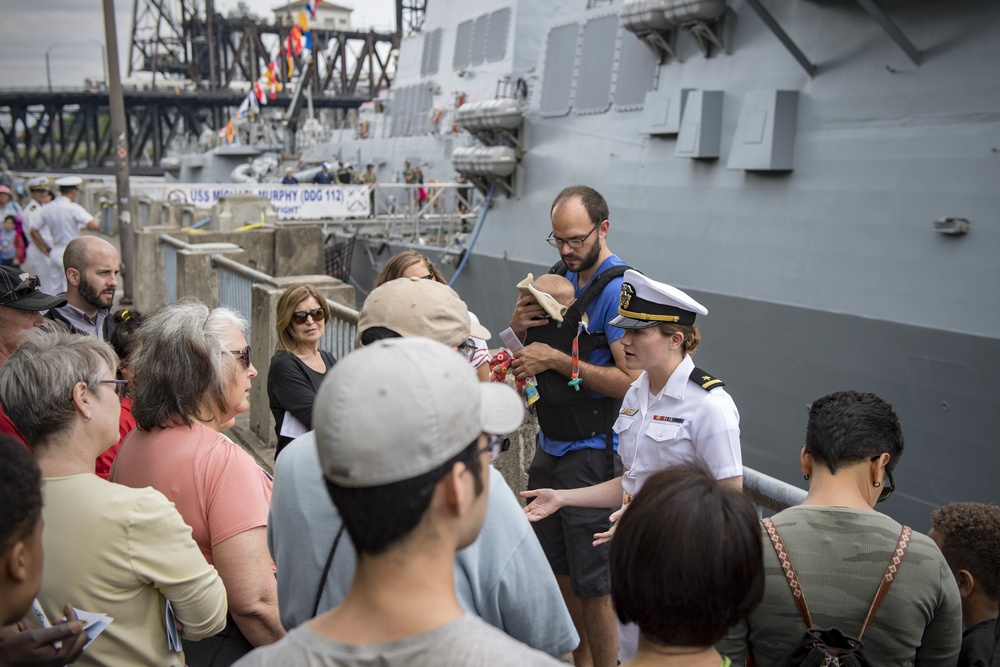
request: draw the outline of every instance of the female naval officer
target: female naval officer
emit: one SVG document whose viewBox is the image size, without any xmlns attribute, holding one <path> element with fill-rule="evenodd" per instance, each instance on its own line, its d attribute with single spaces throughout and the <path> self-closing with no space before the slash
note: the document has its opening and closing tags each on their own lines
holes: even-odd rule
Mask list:
<svg viewBox="0 0 1000 667">
<path fill-rule="evenodd" d="M 620 517 L 648 477 L 659 471 L 681 462 L 695 460 L 703 462 L 721 484 L 742 488 L 742 459 L 739 432 L 739 413 L 723 382 L 696 367 L 692 357 L 702 338 L 695 324 L 697 315 L 707 315 L 707 309 L 679 289 L 650 279 L 634 270 L 627 270 L 624 276 L 618 314 L 609 324 L 626 329 L 622 340 L 628 369 L 643 371 L 627 392 L 614 429 L 619 436 L 619 450 L 624 470 L 623 476 L 594 486 L 574 489 L 536 489 L 522 492 L 520 496 L 534 499 L 524 510 L 530 521 L 538 521 L 565 506 L 602 507 L 622 507 L 610 516 L 613 523 Z M 637 642 L 637 627 L 620 625 L 620 659 L 624 661 L 633 655 Z M 612 539 L 614 524 L 609 532 L 595 534 L 595 546 Z"/>
</svg>

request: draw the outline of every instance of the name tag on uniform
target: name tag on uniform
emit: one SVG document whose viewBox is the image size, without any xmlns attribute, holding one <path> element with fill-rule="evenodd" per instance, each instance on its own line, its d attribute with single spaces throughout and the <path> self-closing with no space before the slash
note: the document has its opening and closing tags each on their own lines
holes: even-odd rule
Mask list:
<svg viewBox="0 0 1000 667">
<path fill-rule="evenodd" d="M 619 413 L 626 416 L 634 416 L 638 412 L 638 408 L 623 408 Z"/>
<path fill-rule="evenodd" d="M 671 417 L 662 415 L 655 415 L 651 418 L 655 421 L 675 423 L 680 424 L 684 423 L 685 420 L 682 418 Z"/>
</svg>

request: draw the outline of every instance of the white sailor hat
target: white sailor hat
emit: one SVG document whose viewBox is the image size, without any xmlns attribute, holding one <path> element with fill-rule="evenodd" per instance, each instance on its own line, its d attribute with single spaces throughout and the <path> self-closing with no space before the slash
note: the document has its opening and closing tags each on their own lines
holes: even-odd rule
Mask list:
<svg viewBox="0 0 1000 667">
<path fill-rule="evenodd" d="M 58 187 L 79 187 L 83 182 L 83 178 L 76 176 L 68 176 L 57 179 L 54 184 Z"/>
<path fill-rule="evenodd" d="M 37 177 L 28 181 L 27 186 L 28 190 L 49 190 L 49 183 L 47 179 L 43 177 Z"/>
<path fill-rule="evenodd" d="M 632 269 L 625 272 L 621 289 L 618 316 L 611 320 L 608 324 L 621 328 L 643 328 L 655 326 L 661 323 L 674 323 L 687 326 L 693 325 L 698 314 L 707 316 L 707 309 L 684 292 L 670 285 L 652 280 Z"/>
</svg>

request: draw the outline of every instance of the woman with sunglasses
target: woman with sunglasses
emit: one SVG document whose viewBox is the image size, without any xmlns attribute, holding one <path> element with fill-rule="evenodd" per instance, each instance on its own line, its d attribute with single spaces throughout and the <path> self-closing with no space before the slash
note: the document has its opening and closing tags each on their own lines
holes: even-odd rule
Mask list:
<svg viewBox="0 0 1000 667">
<path fill-rule="evenodd" d="M 276 457 L 289 442 L 312 429 L 312 410 L 316 393 L 324 377 L 336 362 L 335 356 L 319 347 L 325 331 L 325 324 L 330 314 L 326 300 L 313 285 L 301 284 L 289 287 L 279 298 L 276 317 L 277 340 L 275 352 L 271 359 L 267 381 L 267 390 L 270 408 L 274 418 L 277 443 Z"/>
<path fill-rule="evenodd" d="M 247 412 L 252 379 L 257 375 L 245 336 L 246 319 L 227 308 L 210 309 L 195 299 L 181 299 L 147 317 L 140 329 L 131 363 L 133 412 L 138 427 L 125 439 L 111 473 L 111 481 L 133 487 L 153 486 L 173 502 L 191 530 L 205 559 L 216 567 L 225 585 L 231 618 L 225 630 L 215 637 L 186 647 L 188 666 L 227 665 L 257 646 L 271 643 L 285 635 L 279 619 L 274 568 L 266 544 L 266 526 L 272 486 L 270 478 L 246 451 L 222 434 L 235 423 L 236 414 Z"/>
<path fill-rule="evenodd" d="M 62 618 L 66 601 L 81 610 L 106 614 L 115 620 L 96 638 L 76 664 L 185 666 L 185 653 L 170 650 L 163 615 L 168 600 L 185 641 L 210 637 L 226 626 L 226 590 L 216 570 L 204 559 L 184 518 L 162 492 L 148 488 L 129 488 L 100 479 L 94 472 L 96 458 L 118 440 L 120 403 L 126 381 L 115 378 L 117 359 L 110 346 L 94 338 L 61 331 L 33 332 L 0 369 L 0 394 L 10 418 L 32 446 L 43 476 L 44 530 L 37 530 L 35 548 L 44 551 L 42 585 L 37 598 L 46 617 L 52 621 Z"/>
<path fill-rule="evenodd" d="M 774 533 L 780 537 L 784 553 L 780 561 L 769 530 L 763 530 L 765 581 L 764 598 L 746 619 L 735 626 L 719 648 L 739 665 L 750 652 L 757 667 L 784 666 L 808 627 L 797 605 L 782 565 L 790 561 L 813 628 L 836 628 L 855 639 L 860 637 L 869 663 L 880 667 L 955 666 L 961 642 L 961 599 L 950 568 L 932 539 L 914 531 L 908 532 L 906 552 L 899 559 L 904 526 L 874 508 L 894 490 L 893 471 L 903 452 L 904 440 L 898 417 L 890 405 L 874 394 L 842 390 L 811 402 L 805 442 L 799 454 L 802 473 L 810 485 L 805 502 L 771 516 Z M 869 622 L 865 621 L 885 574 L 891 566 L 895 580 Z"/>
</svg>

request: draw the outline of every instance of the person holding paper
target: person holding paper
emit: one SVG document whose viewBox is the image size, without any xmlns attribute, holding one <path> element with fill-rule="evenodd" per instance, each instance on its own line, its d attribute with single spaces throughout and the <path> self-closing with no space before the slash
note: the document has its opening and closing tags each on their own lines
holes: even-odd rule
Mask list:
<svg viewBox="0 0 1000 667">
<path fill-rule="evenodd" d="M 267 382 L 269 405 L 274 418 L 277 443 L 276 457 L 289 442 L 312 429 L 312 408 L 319 385 L 336 360 L 330 352 L 319 348 L 330 313 L 326 298 L 312 285 L 300 284 L 288 287 L 278 300 L 276 326 L 278 338 L 274 355 L 271 359 Z"/>
<path fill-rule="evenodd" d="M 248 412 L 252 380 L 257 376 L 246 337 L 248 324 L 241 314 L 226 308 L 211 309 L 196 299 L 183 298 L 154 312 L 141 325 L 130 365 L 134 380 L 133 413 L 138 427 L 124 440 L 110 475 L 111 481 L 135 488 L 151 487 L 160 491 L 174 504 L 189 527 L 204 559 L 217 568 L 226 589 L 231 619 L 224 631 L 208 640 L 185 645 L 189 667 L 230 664 L 256 646 L 271 643 L 285 635 L 279 619 L 274 565 L 267 551 L 266 526 L 272 487 L 270 477 L 243 448 L 223 433 L 234 425 L 238 414 Z"/>
<path fill-rule="evenodd" d="M 163 611 L 169 600 L 184 638 L 195 641 L 216 634 L 225 627 L 227 605 L 225 588 L 216 570 L 206 562 L 179 512 L 160 492 L 149 488 L 130 489 L 101 479 L 95 473 L 95 459 L 119 439 L 119 412 L 125 381 L 116 379 L 117 358 L 108 343 L 62 331 L 41 331 L 30 335 L 0 369 L 0 390 L 9 417 L 33 448 L 42 476 L 44 530 L 41 541 L 45 555 L 41 588 L 37 596 L 42 615 L 55 622 L 68 614 L 63 606 L 67 601 L 77 609 L 81 618 L 106 615 L 112 620 L 99 636 L 89 631 L 92 640 L 76 665 L 153 665 L 173 667 L 185 666 L 185 654 L 169 649 Z"/>
</svg>

